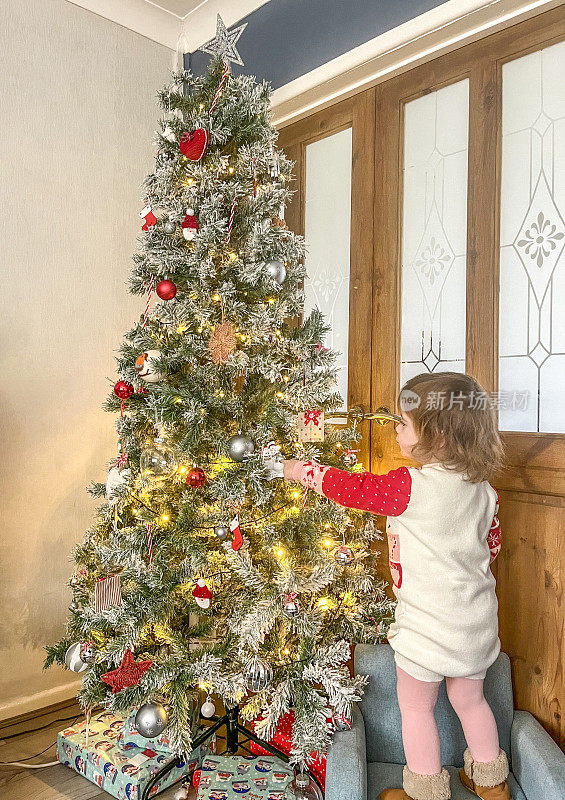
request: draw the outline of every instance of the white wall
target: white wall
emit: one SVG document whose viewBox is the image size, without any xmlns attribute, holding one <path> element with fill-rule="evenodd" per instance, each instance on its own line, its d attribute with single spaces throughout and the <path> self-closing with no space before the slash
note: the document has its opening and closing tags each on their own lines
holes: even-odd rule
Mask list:
<svg viewBox="0 0 565 800">
<path fill-rule="evenodd" d="M 125 286 L 141 225 L 138 213 L 143 206 L 141 182 L 154 163 L 153 135 L 159 115 L 155 92 L 169 80 L 173 51 L 64 0 L 4 0 L 0 5 L 0 63 L 3 87 L 0 95 L 1 233 L 0 388 L 0 720 L 72 696 L 69 686 L 77 676 L 57 667 L 42 673 L 43 645 L 61 637 L 71 592 L 65 585 L 72 572 L 70 551 L 92 521 L 95 504 L 84 488 L 93 480 L 105 479 L 105 464 L 115 453 L 114 417 L 101 411 L 101 404 L 116 377 L 114 355 L 125 331 L 136 320 L 144 301 L 128 294 Z"/>
</svg>

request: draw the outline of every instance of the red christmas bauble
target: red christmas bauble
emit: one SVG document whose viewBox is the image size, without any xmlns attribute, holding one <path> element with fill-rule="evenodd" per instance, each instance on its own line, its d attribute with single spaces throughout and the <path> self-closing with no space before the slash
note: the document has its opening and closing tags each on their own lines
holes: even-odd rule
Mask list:
<svg viewBox="0 0 565 800">
<path fill-rule="evenodd" d="M 205 472 L 201 469 L 197 467 L 193 467 L 188 471 L 186 478 L 186 483 L 193 488 L 198 488 L 204 485 L 206 481 L 206 477 Z"/>
<path fill-rule="evenodd" d="M 125 381 L 121 380 L 115 384 L 114 388 L 114 392 L 117 397 L 121 399 L 127 399 L 131 397 L 134 393 L 134 389 L 133 385 Z"/>
<path fill-rule="evenodd" d="M 165 301 L 173 299 L 177 293 L 177 287 L 172 281 L 168 280 L 162 280 L 157 284 L 156 288 L 156 292 L 160 299 L 165 300 Z"/>
</svg>

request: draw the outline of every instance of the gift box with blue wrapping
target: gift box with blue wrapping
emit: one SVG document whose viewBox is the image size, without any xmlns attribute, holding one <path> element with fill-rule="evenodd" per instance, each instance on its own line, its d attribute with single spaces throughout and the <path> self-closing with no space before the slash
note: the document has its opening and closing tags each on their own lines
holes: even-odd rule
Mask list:
<svg viewBox="0 0 565 800">
<path fill-rule="evenodd" d="M 197 784 L 197 800 L 234 800 L 242 797 L 246 800 L 289 800 L 295 797 L 289 786 L 294 776 L 293 769 L 287 764 L 273 756 L 214 756 L 205 756 L 202 761 L 199 780 Z"/>
<path fill-rule="evenodd" d="M 170 751 L 159 752 L 150 746 L 146 738 L 140 747 L 129 738 L 129 733 L 124 737 L 125 718 L 108 711 L 104 711 L 91 717 L 88 728 L 88 745 L 86 741 L 86 721 L 81 722 L 60 732 L 57 739 L 57 758 L 61 763 L 70 767 L 119 800 L 138 800 L 152 777 L 173 757 Z M 213 739 L 190 754 L 189 758 L 171 770 L 151 791 L 152 795 L 175 783 L 195 769 L 201 763 L 202 758 L 214 751 L 215 743 Z M 122 745 L 117 743 L 121 736 Z M 160 747 L 165 746 L 161 740 Z"/>
</svg>

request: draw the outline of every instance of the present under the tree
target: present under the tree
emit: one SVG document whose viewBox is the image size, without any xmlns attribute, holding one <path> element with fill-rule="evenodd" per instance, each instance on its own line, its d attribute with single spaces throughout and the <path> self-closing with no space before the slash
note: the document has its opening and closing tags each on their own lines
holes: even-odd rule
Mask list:
<svg viewBox="0 0 565 800">
<path fill-rule="evenodd" d="M 233 756 L 208 756 L 203 758 L 197 788 L 197 800 L 233 800 L 242 796 L 249 800 L 287 800 L 293 796 L 285 790 L 294 778 L 293 769 L 287 764 L 272 756 L 265 756 L 235 755 Z"/>
<path fill-rule="evenodd" d="M 128 749 L 133 746 L 143 749 L 150 749 L 154 750 L 158 753 L 171 753 L 170 740 L 166 729 L 158 736 L 154 738 L 145 738 L 137 729 L 135 723 L 136 711 L 126 719 L 120 732 L 117 738 L 117 744 L 123 749 Z M 197 711 L 198 699 L 197 695 L 189 698 L 189 717 L 195 720 L 191 731 L 193 739 L 196 737 L 196 733 L 198 726 L 198 716 Z"/>
<path fill-rule="evenodd" d="M 292 747 L 292 729 L 295 718 L 294 712 L 290 711 L 280 718 L 273 736 L 268 742 L 289 757 Z M 325 788 L 327 753 L 321 755 L 314 751 L 307 761 L 307 766 L 309 770 L 317 779 L 322 787 Z M 269 752 L 251 740 L 249 746 L 253 753 L 262 754 L 266 754 Z M 251 723 L 251 727 L 255 730 L 255 725 L 258 719 Z"/>
<path fill-rule="evenodd" d="M 88 727 L 88 745 L 86 739 L 86 720 L 59 732 L 57 739 L 57 758 L 60 763 L 68 766 L 102 789 L 120 800 L 138 800 L 152 777 L 174 756 L 169 752 L 158 752 L 147 745 L 137 746 L 130 741 L 121 747 L 117 741 L 124 728 L 125 718 L 108 711 L 104 711 L 91 717 Z M 188 759 L 184 759 L 156 784 L 150 794 L 154 794 L 191 773 L 214 748 L 214 740 L 192 752 Z"/>
</svg>

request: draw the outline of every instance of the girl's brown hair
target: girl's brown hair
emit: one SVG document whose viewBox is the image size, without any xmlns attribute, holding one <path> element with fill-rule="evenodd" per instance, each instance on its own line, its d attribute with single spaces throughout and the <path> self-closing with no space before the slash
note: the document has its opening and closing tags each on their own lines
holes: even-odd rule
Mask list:
<svg viewBox="0 0 565 800">
<path fill-rule="evenodd" d="M 412 450 L 412 455 L 423 464 L 436 459 L 447 468 L 464 473 L 468 482 L 475 483 L 492 479 L 495 473 L 503 468 L 505 461 L 504 447 L 499 436 L 495 409 L 489 395 L 471 375 L 453 372 L 422 373 L 407 381 L 399 394 L 398 403 L 401 410 L 411 418 L 419 440 Z"/>
</svg>

